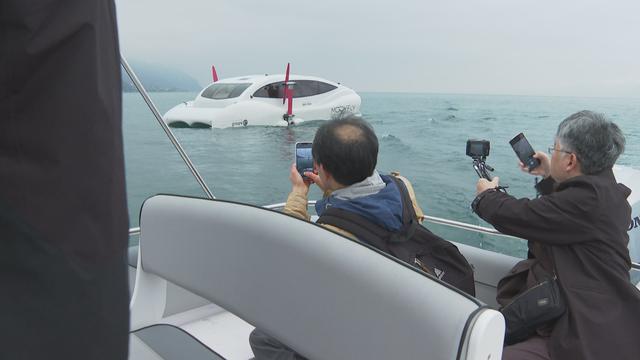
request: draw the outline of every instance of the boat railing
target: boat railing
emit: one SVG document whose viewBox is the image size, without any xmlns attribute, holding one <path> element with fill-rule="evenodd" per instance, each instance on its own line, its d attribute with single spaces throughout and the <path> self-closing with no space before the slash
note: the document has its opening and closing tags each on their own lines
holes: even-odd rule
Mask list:
<svg viewBox="0 0 640 360">
<path fill-rule="evenodd" d="M 443 218 L 424 215 L 424 220 L 433 223 L 475 232 L 505 237 L 516 238 L 512 236 L 500 233 L 500 232 L 494 229 L 466 223 Z M 283 209 L 286 203 L 278 203 L 262 206 L 265 208 L 279 211 Z M 129 230 L 129 236 L 140 235 L 140 227 L 134 227 Z M 308 205 L 315 205 L 316 201 L 314 200 L 308 201 Z"/>
<path fill-rule="evenodd" d="M 443 218 L 425 215 L 423 220 L 436 224 L 458 229 L 491 235 L 510 238 L 519 239 L 519 238 L 501 233 L 495 229 L 447 219 Z M 277 203 L 275 204 L 265 205 L 264 208 L 279 211 L 283 209 L 286 203 Z M 140 227 L 136 227 L 129 229 L 129 236 L 136 236 L 140 234 Z M 632 262 L 631 267 L 636 270 L 640 271 L 640 263 Z M 308 205 L 315 205 L 316 201 L 314 200 L 308 201 Z"/>
<path fill-rule="evenodd" d="M 492 228 L 484 227 L 438 217 L 424 215 L 424 220 L 429 222 L 446 226 L 475 232 L 504 237 L 517 238 L 512 236 L 500 233 L 500 232 Z M 279 203 L 275 204 L 269 205 L 264 206 L 265 208 L 275 210 L 281 210 L 285 207 L 285 203 Z M 308 202 L 309 205 L 314 205 L 316 201 L 312 201 L 314 200 Z"/>
<path fill-rule="evenodd" d="M 433 216 L 424 215 L 424 220 L 436 224 L 458 229 L 491 235 L 510 238 L 521 239 L 510 235 L 504 234 L 493 228 L 485 227 L 447 219 Z M 278 203 L 276 204 L 266 205 L 265 208 L 273 210 L 282 210 L 286 203 Z M 631 267 L 636 270 L 640 270 L 640 263 L 632 262 Z M 308 201 L 308 205 L 315 205 L 316 201 Z"/>
<path fill-rule="evenodd" d="M 162 118 L 156 106 L 151 99 L 146 90 L 131 67 L 130 66 L 123 55 L 121 55 L 121 65 L 146 103 L 158 123 L 164 131 L 167 136 L 198 183 L 206 195 L 210 199 L 215 199 L 215 197 L 205 181 L 173 133 L 169 128 Z"/>
</svg>

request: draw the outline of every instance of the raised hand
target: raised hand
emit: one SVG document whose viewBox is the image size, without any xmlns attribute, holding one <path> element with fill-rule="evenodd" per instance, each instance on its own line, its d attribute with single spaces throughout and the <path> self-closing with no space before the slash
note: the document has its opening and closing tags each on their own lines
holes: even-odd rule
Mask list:
<svg viewBox="0 0 640 360">
<path fill-rule="evenodd" d="M 519 166 L 522 171 L 532 175 L 539 176 L 548 177 L 550 174 L 550 160 L 547 154 L 540 151 L 536 151 L 533 157 L 540 161 L 540 165 L 534 169 L 530 169 L 521 162 L 519 162 Z"/>
<path fill-rule="evenodd" d="M 326 187 L 319 175 L 314 172 L 305 172 L 304 175 L 311 180 L 312 183 L 314 183 L 324 192 L 326 191 Z"/>
<path fill-rule="evenodd" d="M 296 167 L 296 163 L 293 163 L 290 169 L 289 179 L 292 185 L 292 189 L 301 192 L 308 193 L 309 187 L 311 183 L 311 180 L 306 180 L 301 176 Z"/>
<path fill-rule="evenodd" d="M 495 188 L 499 186 L 499 177 L 495 177 L 490 181 L 484 178 L 480 178 L 477 183 L 476 188 L 476 196 L 485 191 L 489 189 Z"/>
</svg>

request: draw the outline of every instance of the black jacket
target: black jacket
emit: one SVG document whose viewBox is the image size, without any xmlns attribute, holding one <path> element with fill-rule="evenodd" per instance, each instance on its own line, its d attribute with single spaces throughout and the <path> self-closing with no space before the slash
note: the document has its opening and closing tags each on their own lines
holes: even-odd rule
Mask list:
<svg viewBox="0 0 640 360">
<path fill-rule="evenodd" d="M 121 124 L 121 85 L 117 30 L 113 0 L 1 0 L 0 5 L 0 359 L 126 359 L 129 323 L 126 251 L 128 236 L 128 219 L 126 202 Z"/>
<path fill-rule="evenodd" d="M 568 310 L 556 323 L 549 342 L 549 350 L 552 359 L 562 360 L 581 359 L 637 359 L 640 353 L 638 334 L 640 327 L 640 291 L 630 283 L 629 273 L 631 264 L 628 249 L 628 228 L 630 217 L 630 207 L 626 199 L 631 192 L 627 187 L 616 182 L 612 170 L 608 169 L 598 174 L 578 176 L 551 187 L 552 179 L 548 179 L 538 184 L 544 195 L 537 199 L 518 199 L 500 192 L 492 191 L 481 193 L 475 209 L 478 215 L 490 223 L 499 231 L 545 245 L 550 249 L 560 283 L 568 304 Z"/>
</svg>

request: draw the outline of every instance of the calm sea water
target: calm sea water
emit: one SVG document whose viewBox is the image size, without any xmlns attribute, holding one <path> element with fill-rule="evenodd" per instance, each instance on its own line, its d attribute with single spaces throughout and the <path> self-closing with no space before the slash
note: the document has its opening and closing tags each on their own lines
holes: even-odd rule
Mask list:
<svg viewBox="0 0 640 360">
<path fill-rule="evenodd" d="M 509 193 L 519 197 L 533 197 L 534 178 L 519 171 L 516 156 L 507 142 L 517 133 L 524 132 L 535 149 L 543 150 L 552 145 L 557 126 L 561 120 L 575 111 L 588 109 L 605 113 L 620 126 L 626 135 L 627 149 L 617 163 L 640 169 L 640 99 L 545 97 L 377 93 L 362 93 L 362 113 L 373 126 L 380 140 L 378 168 L 382 173 L 398 170 L 412 181 L 420 204 L 427 214 L 474 224 L 485 224 L 469 210 L 474 196 L 477 177 L 465 152 L 466 139 L 479 138 L 491 140 L 491 153 L 487 162 L 493 166 L 503 185 L 509 185 Z M 293 147 L 296 142 L 311 141 L 319 124 L 311 123 L 293 127 L 255 127 L 224 129 L 172 129 L 217 198 L 261 205 L 284 202 L 290 189 L 287 172 L 294 159 Z M 124 107 L 124 129 L 128 194 L 131 226 L 137 226 L 140 207 L 145 198 L 158 193 L 170 193 L 197 196 L 205 196 L 138 94 L 128 93 L 123 95 Z M 523 255 L 527 246 L 520 240 L 481 235 L 434 225 L 427 225 L 435 232 L 449 239 L 513 255 Z M 162 114 L 178 103 L 195 98 L 196 93 L 152 93 L 151 97 Z M 312 190 L 310 199 L 320 198 L 320 191 Z"/>
</svg>

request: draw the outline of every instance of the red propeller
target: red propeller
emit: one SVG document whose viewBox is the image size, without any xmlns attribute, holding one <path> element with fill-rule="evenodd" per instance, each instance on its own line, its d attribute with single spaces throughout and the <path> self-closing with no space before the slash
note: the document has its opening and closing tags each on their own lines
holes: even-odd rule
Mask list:
<svg viewBox="0 0 640 360">
<path fill-rule="evenodd" d="M 212 76 L 213 78 L 213 82 L 217 82 L 218 80 L 218 76 L 214 65 L 212 65 L 211 68 Z"/>
<path fill-rule="evenodd" d="M 286 71 L 285 76 L 285 80 L 283 84 L 283 105 L 287 100 L 287 113 L 282 117 L 286 120 L 288 124 L 292 124 L 292 119 L 294 116 L 292 111 L 293 101 L 293 91 L 294 82 L 290 82 L 290 63 L 287 63 Z"/>
<path fill-rule="evenodd" d="M 290 63 L 287 63 L 286 71 L 285 76 L 284 86 L 283 99 L 283 105 L 288 96 L 288 88 L 287 84 L 289 81 L 290 67 Z"/>
</svg>

